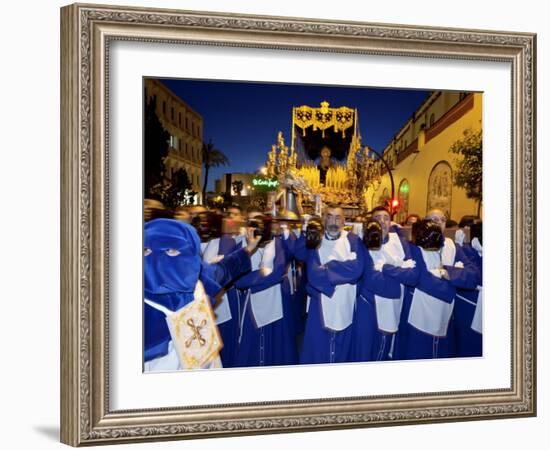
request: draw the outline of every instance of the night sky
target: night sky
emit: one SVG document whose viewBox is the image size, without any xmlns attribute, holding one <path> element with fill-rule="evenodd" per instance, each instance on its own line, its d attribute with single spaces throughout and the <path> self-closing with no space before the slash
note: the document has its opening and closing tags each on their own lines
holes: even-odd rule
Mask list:
<svg viewBox="0 0 550 450">
<path fill-rule="evenodd" d="M 214 145 L 228 156 L 231 166 L 210 169 L 208 190 L 214 190 L 214 180 L 227 172 L 255 172 L 264 164 L 272 144 L 276 144 L 278 131 L 282 130 L 286 145 L 291 146 L 292 107 L 304 105 L 319 107 L 321 101 L 327 100 L 331 107 L 347 106 L 358 110 L 359 128 L 363 143 L 379 151 L 383 149 L 430 93 L 430 91 L 401 89 L 393 89 L 287 84 L 163 79 L 165 85 L 203 117 L 204 124 L 203 137 L 205 143 L 212 139 Z"/>
</svg>

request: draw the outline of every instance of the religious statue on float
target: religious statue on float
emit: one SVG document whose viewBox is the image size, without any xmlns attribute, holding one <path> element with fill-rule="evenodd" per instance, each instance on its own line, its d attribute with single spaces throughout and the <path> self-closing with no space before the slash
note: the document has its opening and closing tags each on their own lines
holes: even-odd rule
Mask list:
<svg viewBox="0 0 550 450">
<path fill-rule="evenodd" d="M 331 157 L 331 151 L 328 146 L 324 146 L 321 150 L 317 165 L 320 175 L 320 184 L 326 185 L 327 172 L 334 166 L 334 162 Z"/>
</svg>

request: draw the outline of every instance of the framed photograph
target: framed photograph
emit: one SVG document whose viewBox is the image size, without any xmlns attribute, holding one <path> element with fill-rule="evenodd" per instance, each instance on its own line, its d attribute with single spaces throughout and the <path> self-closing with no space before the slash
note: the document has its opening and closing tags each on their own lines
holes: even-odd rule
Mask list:
<svg viewBox="0 0 550 450">
<path fill-rule="evenodd" d="M 61 9 L 61 233 L 61 441 L 74 446 L 130 442 L 534 416 L 536 412 L 536 282 L 535 139 L 536 38 L 534 34 L 153 9 L 75 4 Z"/>
</svg>

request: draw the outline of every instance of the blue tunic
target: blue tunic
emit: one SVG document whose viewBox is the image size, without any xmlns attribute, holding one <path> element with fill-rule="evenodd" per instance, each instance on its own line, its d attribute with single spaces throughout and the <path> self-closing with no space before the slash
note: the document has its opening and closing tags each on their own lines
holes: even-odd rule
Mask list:
<svg viewBox="0 0 550 450">
<path fill-rule="evenodd" d="M 223 347 L 220 353 L 222 364 L 224 368 L 233 367 L 237 351 L 237 344 L 239 331 L 240 309 L 239 301 L 237 292 L 233 285 L 226 286 L 225 294 L 228 298 L 229 307 L 232 319 L 217 325 L 223 342 Z M 241 248 L 231 235 L 224 234 L 220 237 L 218 254 L 226 256 L 235 251 Z"/>
<path fill-rule="evenodd" d="M 203 284 L 207 294 L 212 300 L 219 293 L 223 286 L 228 284 L 242 274 L 250 271 L 250 256 L 244 248 L 232 253 L 219 262 L 211 265 L 201 262 L 198 278 Z M 164 313 L 144 303 L 144 362 L 166 355 L 168 351 L 168 345 L 171 339 Z M 167 293 L 163 294 L 147 295 L 148 299 L 160 304 L 173 311 L 177 310 L 192 300 L 192 296 L 184 301 L 176 294 Z"/>
<path fill-rule="evenodd" d="M 283 240 L 284 247 L 289 259 L 290 267 L 290 272 L 293 278 L 293 283 L 294 291 L 292 294 L 292 312 L 295 331 L 297 335 L 304 332 L 306 315 L 306 304 L 307 298 L 305 268 L 303 262 L 296 258 L 296 251 L 298 239 L 294 233 L 290 232 L 289 237 Z"/>
<path fill-rule="evenodd" d="M 479 291 L 476 289 L 465 289 L 459 288 L 457 291 L 454 310 L 455 321 L 454 322 L 454 330 L 457 356 L 462 357 L 469 357 L 482 356 L 482 334 L 475 331 L 471 327 L 478 299 Z M 482 258 L 475 249 L 468 245 L 463 245 L 462 248 L 464 252 L 476 268 L 477 280 L 478 285 L 482 286 Z"/>
<path fill-rule="evenodd" d="M 456 246 L 456 251 L 453 265 L 446 265 L 442 266 L 447 270 L 450 279 L 438 278 L 428 271 L 420 248 L 411 244 L 411 252 L 419 271 L 418 283 L 415 288 L 447 304 L 451 304 L 455 298 L 457 287 L 474 289 L 476 285 L 477 278 L 475 269 L 460 247 Z M 416 328 L 407 320 L 405 327 L 407 332 L 404 359 L 423 359 L 456 357 L 456 345 L 454 337 L 454 318 L 452 314 L 447 329 L 447 334 L 441 337 L 435 336 L 424 332 Z M 405 319 L 409 318 L 412 301 L 412 296 L 404 307 Z M 457 262 L 462 262 L 465 268 L 453 267 Z"/>
<path fill-rule="evenodd" d="M 356 259 L 344 261 L 331 261 L 322 266 L 318 250 L 305 250 L 307 274 L 308 279 L 307 290 L 311 298 L 305 328 L 304 339 L 300 362 L 304 364 L 332 363 L 353 361 L 352 349 L 353 331 L 353 323 L 342 330 L 336 331 L 326 328 L 322 308 L 322 294 L 328 297 L 332 297 L 335 291 L 335 286 L 343 284 L 356 284 L 361 277 L 365 258 L 364 247 L 358 236 L 348 232 L 347 237 L 350 245 L 350 250 L 356 254 Z"/>
<path fill-rule="evenodd" d="M 281 290 L 283 317 L 266 325 L 258 327 L 254 318 L 252 306 L 250 301 L 245 302 L 246 307 L 243 312 L 241 336 L 236 358 L 235 366 L 246 367 L 296 364 L 298 360 L 292 311 L 290 288 L 287 277 L 288 259 L 280 237 L 275 237 L 275 255 L 272 272 L 268 275 L 264 275 L 261 270 L 254 270 L 237 281 L 236 286 L 240 291 L 240 295 L 244 297 L 263 291 L 273 286 L 278 286 Z"/>
<path fill-rule="evenodd" d="M 405 334 L 400 329 L 395 333 L 391 333 L 381 330 L 377 321 L 375 295 L 389 299 L 397 299 L 401 297 L 401 285 L 405 286 L 404 297 L 410 296 L 412 291 L 410 287 L 416 286 L 419 274 L 419 268 L 403 268 L 390 264 L 384 264 L 381 272 L 376 270 L 370 252 L 366 250 L 363 276 L 359 288 L 354 320 L 353 359 L 357 361 L 378 361 L 390 359 L 400 359 L 401 348 L 405 345 Z M 409 243 L 400 237 L 401 244 L 404 254 L 404 260 L 412 259 Z M 387 237 L 384 244 L 388 242 Z"/>
<path fill-rule="evenodd" d="M 292 241 L 292 247 L 288 247 L 292 249 L 292 253 L 295 259 L 301 262 L 305 263 L 308 257 L 309 251 L 306 246 L 305 236 L 303 232 L 296 240 Z"/>
</svg>

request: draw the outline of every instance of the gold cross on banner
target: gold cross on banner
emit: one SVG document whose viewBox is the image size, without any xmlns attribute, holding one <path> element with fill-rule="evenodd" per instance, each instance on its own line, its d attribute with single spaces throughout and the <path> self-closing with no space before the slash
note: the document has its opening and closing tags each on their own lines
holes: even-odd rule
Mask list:
<svg viewBox="0 0 550 450">
<path fill-rule="evenodd" d="M 206 326 L 206 321 L 204 318 L 199 325 L 195 325 L 193 318 L 189 318 L 186 323 L 192 330 L 193 334 L 185 343 L 185 347 L 190 347 L 194 340 L 198 340 L 200 346 L 204 346 L 206 344 L 206 340 L 201 336 L 200 331 L 202 328 Z"/>
</svg>

